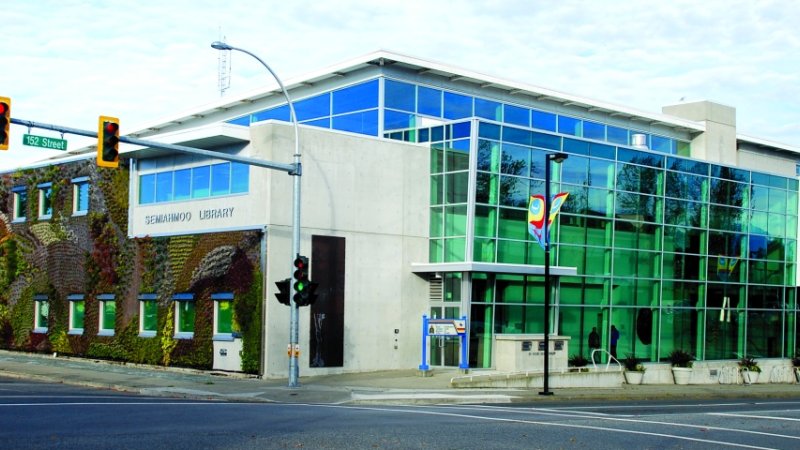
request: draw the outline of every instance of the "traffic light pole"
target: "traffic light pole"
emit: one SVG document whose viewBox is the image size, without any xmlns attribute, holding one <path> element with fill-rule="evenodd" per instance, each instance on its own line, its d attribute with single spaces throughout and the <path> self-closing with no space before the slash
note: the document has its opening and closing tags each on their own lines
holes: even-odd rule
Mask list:
<svg viewBox="0 0 800 450">
<path fill-rule="evenodd" d="M 118 141 L 126 143 L 148 147 L 187 153 L 246 164 L 270 169 L 284 171 L 291 175 L 301 174 L 301 167 L 297 158 L 295 163 L 291 164 L 278 163 L 270 161 L 235 155 L 231 155 L 214 151 L 141 139 L 120 136 Z M 20 119 L 11 118 L 11 123 L 31 128 L 45 129 L 67 134 L 72 134 L 89 137 L 97 138 L 99 134 L 95 131 L 90 131 Z"/>
</svg>

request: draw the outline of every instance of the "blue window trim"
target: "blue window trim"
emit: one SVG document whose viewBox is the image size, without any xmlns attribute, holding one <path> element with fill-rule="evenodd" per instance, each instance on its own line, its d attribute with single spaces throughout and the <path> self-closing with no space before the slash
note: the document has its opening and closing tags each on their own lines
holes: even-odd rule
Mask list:
<svg viewBox="0 0 800 450">
<path fill-rule="evenodd" d="M 192 293 L 175 293 L 177 294 L 173 294 L 172 299 L 174 301 L 194 301 L 194 294 Z"/>
<path fill-rule="evenodd" d="M 233 293 L 229 293 L 225 292 L 227 293 L 219 293 L 211 294 L 211 299 L 214 300 L 232 300 L 234 299 L 234 295 Z"/>
<path fill-rule="evenodd" d="M 41 183 L 37 185 L 37 188 L 40 189 L 47 188 L 51 188 L 52 186 L 52 182 L 44 182 L 46 183 Z"/>
<path fill-rule="evenodd" d="M 150 301 L 157 300 L 158 296 L 157 294 L 153 293 L 142 293 L 144 294 L 139 294 L 138 299 L 140 301 Z"/>
<path fill-rule="evenodd" d="M 115 301 L 115 294 L 101 294 L 97 295 L 97 300 L 104 301 Z"/>
<path fill-rule="evenodd" d="M 71 182 L 74 184 L 86 182 L 90 181 L 88 176 L 83 176 L 81 177 L 77 177 L 72 179 Z"/>
<path fill-rule="evenodd" d="M 21 185 L 20 186 L 16 186 L 12 187 L 11 191 L 15 193 L 24 192 L 28 191 L 27 190 L 27 186 Z"/>
<path fill-rule="evenodd" d="M 81 301 L 85 300 L 85 296 L 82 294 L 69 294 L 67 298 L 69 302 L 76 301 Z"/>
</svg>

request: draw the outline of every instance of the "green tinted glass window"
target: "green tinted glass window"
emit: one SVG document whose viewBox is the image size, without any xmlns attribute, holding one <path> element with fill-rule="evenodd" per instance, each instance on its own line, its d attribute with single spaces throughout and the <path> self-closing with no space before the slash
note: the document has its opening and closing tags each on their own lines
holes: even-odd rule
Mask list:
<svg viewBox="0 0 800 450">
<path fill-rule="evenodd" d="M 587 247 L 586 250 L 586 258 L 589 263 L 586 265 L 585 272 L 586 275 L 611 275 L 611 251 L 609 248 Z"/>
<path fill-rule="evenodd" d="M 495 255 L 496 241 L 495 239 L 481 238 L 476 238 L 474 242 L 473 253 L 473 257 L 475 261 L 484 262 L 495 262 Z"/>
<path fill-rule="evenodd" d="M 112 300 L 108 301 L 103 301 L 100 303 L 101 309 L 101 330 L 114 330 L 115 326 L 116 318 L 116 302 Z"/>
<path fill-rule="evenodd" d="M 666 177 L 665 195 L 669 197 L 702 201 L 706 196 L 707 177 L 676 172 L 668 171 Z"/>
<path fill-rule="evenodd" d="M 431 197 L 430 199 L 431 205 L 440 205 L 444 203 L 444 177 L 441 175 L 432 175 L 431 178 Z"/>
<path fill-rule="evenodd" d="M 465 260 L 466 249 L 465 246 L 466 242 L 465 238 L 453 238 L 444 240 L 444 246 L 445 256 L 444 262 L 460 262 Z"/>
<path fill-rule="evenodd" d="M 468 191 L 468 172 L 459 172 L 457 173 L 449 173 L 445 175 L 446 185 L 445 191 L 447 203 L 466 203 Z"/>
<path fill-rule="evenodd" d="M 431 148 L 431 173 L 440 173 L 444 172 L 444 151 L 440 144 L 434 144 Z"/>
<path fill-rule="evenodd" d="M 494 205 L 498 204 L 498 196 L 500 184 L 500 180 L 498 175 L 491 174 L 483 172 L 478 172 L 476 180 L 476 202 L 481 203 Z"/>
<path fill-rule="evenodd" d="M 142 301 L 142 310 L 141 331 L 150 331 L 155 332 L 157 329 L 157 302 L 153 300 L 148 300 L 146 301 Z"/>
<path fill-rule="evenodd" d="M 498 237 L 522 240 L 529 239 L 527 228 L 527 210 L 504 208 L 499 208 L 499 216 Z"/>
<path fill-rule="evenodd" d="M 505 240 L 499 239 L 497 242 L 497 263 L 521 264 L 525 264 L 527 247 L 526 242 Z"/>
<path fill-rule="evenodd" d="M 215 332 L 218 334 L 231 333 L 233 329 L 233 310 L 231 301 L 224 300 L 220 300 L 216 302 L 217 304 L 217 315 L 216 328 Z"/>
<path fill-rule="evenodd" d="M 455 206 L 449 206 L 445 207 L 445 213 L 444 224 L 445 236 L 462 236 L 466 235 L 467 207 L 466 205 L 459 205 Z"/>
<path fill-rule="evenodd" d="M 71 301 L 71 318 L 70 329 L 84 329 L 85 307 L 85 301 Z"/>
<path fill-rule="evenodd" d="M 501 157 L 500 144 L 496 142 L 485 140 L 480 140 L 478 144 L 478 150 L 477 169 L 479 170 L 497 173 L 500 171 L 500 165 Z"/>
<path fill-rule="evenodd" d="M 710 196 L 710 201 L 713 203 L 741 207 L 746 206 L 748 186 L 743 183 L 739 183 L 732 181 L 716 179 L 711 179 Z"/>
<path fill-rule="evenodd" d="M 503 144 L 502 149 L 502 157 L 500 167 L 500 171 L 505 174 L 528 177 L 530 173 L 529 165 L 530 163 L 530 148 L 511 144 Z"/>
<path fill-rule="evenodd" d="M 709 227 L 714 229 L 738 232 L 745 231 L 745 223 L 744 221 L 745 213 L 743 209 L 714 205 L 709 206 Z M 766 230 L 766 221 L 764 221 L 764 230 Z"/>
<path fill-rule="evenodd" d="M 189 333 L 194 332 L 195 314 L 195 303 L 192 301 L 176 301 L 177 317 L 177 332 L 182 333 Z"/>
<path fill-rule="evenodd" d="M 703 203 L 690 201 L 684 201 L 672 199 L 665 199 L 665 205 L 664 220 L 666 224 L 696 227 L 701 227 L 705 223 L 705 219 L 704 215 L 706 210 Z"/>
<path fill-rule="evenodd" d="M 444 221 L 444 209 L 441 207 L 431 207 L 430 210 L 430 237 L 443 237 Z"/>
<path fill-rule="evenodd" d="M 769 235 L 773 237 L 781 237 L 785 236 L 786 232 L 786 217 L 782 214 L 768 214 L 768 225 L 767 230 Z"/>
<path fill-rule="evenodd" d="M 497 235 L 496 227 L 497 229 L 497 217 L 498 215 L 497 208 L 479 205 L 477 205 L 475 209 L 475 236 L 494 237 Z"/>
<path fill-rule="evenodd" d="M 750 207 L 754 209 L 765 211 L 769 209 L 769 188 L 765 186 L 752 185 L 751 190 L 751 198 Z"/>
</svg>

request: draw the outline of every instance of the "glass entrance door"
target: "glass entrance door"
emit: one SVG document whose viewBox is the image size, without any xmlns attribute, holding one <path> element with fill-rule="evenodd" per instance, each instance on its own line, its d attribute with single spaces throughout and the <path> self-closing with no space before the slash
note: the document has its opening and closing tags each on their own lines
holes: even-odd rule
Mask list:
<svg viewBox="0 0 800 450">
<path fill-rule="evenodd" d="M 459 336 L 429 336 L 430 367 L 459 367 Z M 458 307 L 452 307 L 432 306 L 430 312 L 430 318 L 434 319 L 441 318 L 452 318 L 456 319 L 460 318 Z"/>
</svg>

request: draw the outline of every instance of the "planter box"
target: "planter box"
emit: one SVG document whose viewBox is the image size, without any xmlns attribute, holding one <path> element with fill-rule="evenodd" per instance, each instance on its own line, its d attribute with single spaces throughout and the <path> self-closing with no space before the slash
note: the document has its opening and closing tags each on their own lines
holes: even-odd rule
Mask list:
<svg viewBox="0 0 800 450">
<path fill-rule="evenodd" d="M 642 383 L 644 372 L 640 371 L 625 371 L 624 374 L 627 383 L 633 385 L 638 385 Z"/>
<path fill-rule="evenodd" d="M 741 372 L 744 384 L 754 384 L 758 382 L 758 377 L 759 379 L 760 372 L 751 371 L 747 370 L 742 370 Z"/>
<path fill-rule="evenodd" d="M 672 369 L 674 381 L 676 385 L 688 385 L 692 375 L 692 368 L 674 367 Z"/>
</svg>

